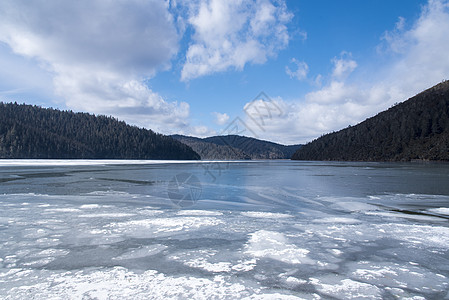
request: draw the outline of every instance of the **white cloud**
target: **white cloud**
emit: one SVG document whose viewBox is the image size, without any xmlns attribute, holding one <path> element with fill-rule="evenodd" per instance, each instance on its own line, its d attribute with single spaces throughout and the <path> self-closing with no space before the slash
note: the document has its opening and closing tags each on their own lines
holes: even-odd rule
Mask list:
<svg viewBox="0 0 449 300">
<path fill-rule="evenodd" d="M 449 57 L 447 54 L 449 47 L 449 1 L 429 0 L 429 4 L 423 9 L 423 12 L 416 24 L 408 31 L 390 41 L 392 47 L 398 40 L 405 44 L 405 52 L 400 58 L 394 66 L 391 77 L 399 88 L 410 93 L 415 93 L 440 81 L 449 78 Z"/>
<path fill-rule="evenodd" d="M 265 115 L 258 119 L 246 116 L 245 123 L 249 128 L 248 132 L 255 132 L 255 137 L 286 144 L 293 144 L 304 143 L 313 139 L 336 128 L 344 128 L 353 123 L 354 118 L 359 118 L 365 114 L 367 109 L 364 105 L 351 101 L 338 104 L 324 104 L 312 102 L 301 103 L 297 102 L 287 102 L 280 99 L 273 100 L 273 103 L 280 108 L 281 113 L 274 113 L 270 115 Z M 252 104 L 253 113 L 256 111 L 263 111 L 264 107 L 274 104 L 266 102 L 256 103 L 257 107 Z M 354 112 L 348 115 L 348 111 Z"/>
<path fill-rule="evenodd" d="M 215 123 L 219 125 L 224 125 L 229 119 L 230 118 L 228 114 L 224 113 L 214 112 L 212 113 L 215 117 Z"/>
<path fill-rule="evenodd" d="M 152 129 L 159 132 L 172 133 L 174 130 L 188 126 L 189 106 L 187 103 L 167 102 L 159 95 L 151 90 L 141 81 L 122 77 L 120 74 L 72 68 L 59 73 L 54 80 L 57 94 L 69 94 L 70 96 L 66 101 L 67 106 L 75 110 L 94 112 L 115 116 L 120 119 L 125 120 L 129 123 Z M 78 77 L 78 72 L 83 72 L 83 77 Z"/>
<path fill-rule="evenodd" d="M 199 137 L 201 138 L 213 136 L 217 135 L 217 132 L 207 126 L 201 125 L 191 125 L 182 129 L 172 133 L 173 134 L 179 134 L 189 136 Z"/>
<path fill-rule="evenodd" d="M 289 66 L 284 67 L 287 74 L 288 75 L 292 78 L 295 78 L 299 80 L 303 80 L 307 78 L 307 75 L 309 71 L 309 68 L 306 62 L 296 60 L 294 57 L 291 61 L 294 66 L 296 70 L 292 69 L 291 70 Z"/>
<path fill-rule="evenodd" d="M 189 131 L 193 134 L 192 135 L 200 137 L 207 137 L 211 136 L 216 135 L 216 131 L 215 131 L 211 129 L 206 126 L 192 126 L 192 129 Z"/>
<path fill-rule="evenodd" d="M 33 59 L 27 59 L 21 56 L 15 55 L 8 46 L 0 42 L 0 95 L 11 96 L 28 94 L 32 94 L 37 97 L 45 96 L 49 96 L 53 94 L 52 85 L 52 74 L 45 71 L 40 68 Z"/>
<path fill-rule="evenodd" d="M 400 18 L 394 30 L 394 35 L 388 30 L 382 37 L 383 48 L 390 47 L 390 51 L 381 51 L 379 55 L 392 55 L 384 65 L 376 65 L 376 69 L 365 69 L 364 73 L 372 74 L 368 80 L 362 77 L 354 78 L 348 83 L 347 76 L 357 67 L 364 68 L 356 63 L 345 51 L 340 58 L 333 59 L 334 69 L 329 75 L 330 81 L 318 90 L 308 93 L 301 101 L 287 102 L 280 99 L 275 99 L 276 105 L 282 108 L 282 114 L 273 116 L 265 119 L 265 124 L 263 128 L 253 125 L 251 127 L 258 137 L 288 144 L 307 142 L 325 133 L 338 130 L 357 123 L 386 109 L 396 102 L 402 101 L 440 82 L 444 79 L 449 79 L 449 56 L 446 51 L 449 47 L 449 0 L 429 0 L 428 4 L 424 7 L 420 18 L 406 31 L 406 20 Z M 247 123 L 251 124 L 251 118 L 247 118 Z"/>
<path fill-rule="evenodd" d="M 337 80 L 343 80 L 353 72 L 357 66 L 356 62 L 350 58 L 352 53 L 342 52 L 340 58 L 335 57 L 332 61 L 334 65 L 334 69 L 332 75 L 333 78 Z"/>
<path fill-rule="evenodd" d="M 406 51 L 407 41 L 408 36 L 404 35 L 406 22 L 406 19 L 402 17 L 399 17 L 394 29 L 390 31 L 385 31 L 381 39 L 386 43 L 379 45 L 377 49 L 379 52 L 386 51 L 386 50 L 391 51 L 395 53 L 402 53 Z"/>
<path fill-rule="evenodd" d="M 286 25 L 293 16 L 287 11 L 286 4 L 282 1 L 260 0 L 253 1 L 235 0 L 224 1 L 216 0 L 199 0 L 189 4 L 189 15 L 188 22 L 194 30 L 193 42 L 189 47 L 186 54 L 186 60 L 181 73 L 181 80 L 186 81 L 202 76 L 227 70 L 231 68 L 242 70 L 247 63 L 262 64 L 269 58 L 276 55 L 277 51 L 286 47 L 289 41 L 289 37 Z"/>
<path fill-rule="evenodd" d="M 42 0 L 31 1 L 16 0 L 0 2 L 0 41 L 7 44 L 15 54 L 39 61 L 42 67 L 52 75 L 55 94 L 64 99 L 68 108 L 104 114 L 111 114 L 137 125 L 165 131 L 165 128 L 184 126 L 189 113 L 188 103 L 168 103 L 142 83 L 145 79 L 151 78 L 158 70 L 168 69 L 171 59 L 178 49 L 179 36 L 177 32 L 166 2 L 153 0 L 113 1 L 88 0 L 72 1 Z"/>
<path fill-rule="evenodd" d="M 62 1 L 51 0 L 47 1 L 39 0 L 31 2 L 18 0 L 19 1 L 1 1 L 2 20 L 0 29 L 2 40 L 11 46 L 16 53 L 31 57 L 36 57 L 55 65 L 67 65 L 69 60 L 75 61 L 77 65 L 106 68 L 110 70 L 119 70 L 124 73 L 152 75 L 156 69 L 166 66 L 170 58 L 177 50 L 178 37 L 171 17 L 164 2 L 136 0 L 132 1 L 102 1 L 98 0 Z"/>
</svg>

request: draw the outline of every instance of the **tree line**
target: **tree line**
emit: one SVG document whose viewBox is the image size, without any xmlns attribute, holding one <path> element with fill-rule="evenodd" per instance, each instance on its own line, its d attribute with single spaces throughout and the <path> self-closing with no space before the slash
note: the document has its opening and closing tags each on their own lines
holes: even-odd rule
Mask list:
<svg viewBox="0 0 449 300">
<path fill-rule="evenodd" d="M 236 135 L 223 135 L 204 138 L 200 138 L 178 135 L 173 135 L 172 137 L 190 146 L 200 155 L 202 159 L 235 159 L 239 160 L 258 159 L 290 159 L 293 154 L 302 145 L 292 145 L 288 146 L 248 137 Z"/>
<path fill-rule="evenodd" d="M 0 102 L 0 158 L 28 158 L 51 159 L 200 159 L 199 155 L 189 147 L 167 136 L 145 129 L 129 125 L 112 117 L 94 115 L 86 113 L 79 113 L 23 104 Z"/>
</svg>

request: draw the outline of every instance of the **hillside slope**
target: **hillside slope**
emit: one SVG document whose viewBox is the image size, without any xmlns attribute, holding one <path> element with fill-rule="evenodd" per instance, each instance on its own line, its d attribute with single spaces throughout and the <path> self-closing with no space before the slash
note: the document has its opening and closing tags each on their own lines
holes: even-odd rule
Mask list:
<svg viewBox="0 0 449 300">
<path fill-rule="evenodd" d="M 152 131 L 128 125 L 111 117 L 97 116 L 85 113 L 76 113 L 43 108 L 29 105 L 7 104 L 0 102 L 0 158 L 15 158 L 78 159 L 82 158 L 87 159 L 199 159 L 199 155 L 189 147 L 167 136 L 155 133 Z"/>
<path fill-rule="evenodd" d="M 289 159 L 301 145 L 286 146 L 275 143 L 237 135 L 215 136 L 201 139 L 201 138 L 183 136 L 179 135 L 174 135 L 172 137 L 188 145 L 201 156 L 202 159 Z"/>
<path fill-rule="evenodd" d="M 373 117 L 366 120 L 358 125 L 325 135 L 303 146 L 293 155 L 292 159 L 299 160 L 331 160 L 354 161 L 408 161 L 417 159 L 424 160 L 436 160 L 449 161 L 449 81 L 445 81 Z"/>
<path fill-rule="evenodd" d="M 221 159 L 228 160 L 242 160 L 251 159 L 249 155 L 248 155 L 239 149 L 225 145 L 218 145 L 214 143 L 204 141 L 203 139 L 195 137 L 179 135 L 172 135 L 171 137 L 191 147 L 194 151 L 200 155 L 201 159 L 210 160 L 217 160 Z"/>
</svg>

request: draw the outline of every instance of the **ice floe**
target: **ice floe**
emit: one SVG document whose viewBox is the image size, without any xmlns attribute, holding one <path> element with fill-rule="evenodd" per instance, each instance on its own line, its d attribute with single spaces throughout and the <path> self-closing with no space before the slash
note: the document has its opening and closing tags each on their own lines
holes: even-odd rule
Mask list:
<svg viewBox="0 0 449 300">
<path fill-rule="evenodd" d="M 244 216 L 245 216 L 253 218 L 271 218 L 278 219 L 289 218 L 293 217 L 292 215 L 281 213 L 264 212 L 250 211 L 246 211 L 248 212 L 244 212 L 240 213 Z"/>
<path fill-rule="evenodd" d="M 250 238 L 246 246 L 245 253 L 257 258 L 268 258 L 291 264 L 300 264 L 302 263 L 311 264 L 315 262 L 306 256 L 310 251 L 306 249 L 300 248 L 288 241 L 284 234 L 277 232 L 261 230 L 254 233 L 250 234 Z"/>
<path fill-rule="evenodd" d="M 223 215 L 223 213 L 218 211 L 197 210 L 182 210 L 178 212 L 177 211 L 177 215 L 182 216 L 190 215 L 191 216 L 219 216 Z"/>
<path fill-rule="evenodd" d="M 438 208 L 428 209 L 429 212 L 435 213 L 443 215 L 448 215 L 449 217 L 449 207 L 440 207 L 442 208 Z"/>
</svg>

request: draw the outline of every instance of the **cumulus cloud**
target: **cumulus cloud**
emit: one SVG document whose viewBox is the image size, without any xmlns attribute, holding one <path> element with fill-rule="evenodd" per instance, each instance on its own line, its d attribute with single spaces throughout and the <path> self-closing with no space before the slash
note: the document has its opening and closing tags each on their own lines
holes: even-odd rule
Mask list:
<svg viewBox="0 0 449 300">
<path fill-rule="evenodd" d="M 356 61 L 353 60 L 349 57 L 351 57 L 351 53 L 346 52 L 342 52 L 340 58 L 335 57 L 332 61 L 334 65 L 334 69 L 332 75 L 333 78 L 338 80 L 342 80 L 344 79 L 356 69 L 357 65 Z"/>
<path fill-rule="evenodd" d="M 32 57 L 37 57 L 52 64 L 67 65 L 69 60 L 75 61 L 77 65 L 99 66 L 103 69 L 116 70 L 130 74 L 138 73 L 151 74 L 166 63 L 177 50 L 178 37 L 171 17 L 164 2 L 135 0 L 131 1 L 102 1 L 98 0 L 90 1 L 85 0 L 65 2 L 53 0 L 47 1 L 39 0 L 31 2 L 18 0 L 19 1 L 2 1 L 2 7 L 1 38 L 17 53 Z"/>
<path fill-rule="evenodd" d="M 446 52 L 449 47 L 449 1 L 445 0 L 429 0 L 428 6 L 424 7 L 419 20 L 414 24 L 410 30 L 403 32 L 403 34 L 390 41 L 389 44 L 392 48 L 398 40 L 405 44 L 404 51 L 393 68 L 391 77 L 395 79 L 396 85 L 403 90 L 408 90 L 412 93 L 415 93 L 422 89 L 449 77 L 449 57 Z"/>
<path fill-rule="evenodd" d="M 201 137 L 207 137 L 211 136 L 216 135 L 216 131 L 209 128 L 210 127 L 204 126 L 192 126 L 188 132 L 194 136 Z"/>
<path fill-rule="evenodd" d="M 372 75 L 368 81 L 363 78 L 353 78 L 350 82 L 347 78 L 355 68 L 361 68 L 346 51 L 339 57 L 332 60 L 334 68 L 325 85 L 318 89 L 307 94 L 304 98 L 289 102 L 276 97 L 274 101 L 283 113 L 279 115 L 273 115 L 265 120 L 265 124 L 262 129 L 254 125 L 250 126 L 258 137 L 289 144 L 309 141 L 323 134 L 355 124 L 389 107 L 394 103 L 402 101 L 437 83 L 449 78 L 449 57 L 446 52 L 449 47 L 449 0 L 429 0 L 428 4 L 424 7 L 418 20 L 406 30 L 406 19 L 400 18 L 393 31 L 386 31 L 381 38 L 382 48 L 392 51 L 381 51 L 378 55 L 387 56 L 386 65 L 377 65 L 375 69 L 365 69 L 364 71 Z M 246 120 L 250 125 L 253 118 L 247 117 Z"/>
<path fill-rule="evenodd" d="M 295 78 L 299 80 L 303 80 L 307 78 L 307 75 L 309 71 L 309 66 L 303 61 L 298 61 L 297 59 L 293 58 L 290 62 L 295 66 L 291 70 L 289 66 L 284 67 L 286 72 L 290 77 L 291 78 Z"/>
<path fill-rule="evenodd" d="M 190 126 L 179 129 L 175 132 L 171 132 L 171 134 L 179 134 L 189 136 L 199 137 L 201 138 L 213 136 L 217 135 L 217 131 L 207 126 L 203 125 L 190 125 Z"/>
<path fill-rule="evenodd" d="M 276 55 L 277 51 L 286 47 L 289 40 L 287 24 L 293 16 L 287 10 L 285 1 L 258 0 L 254 1 L 231 0 L 227 1 L 213 0 L 199 0 L 188 4 L 189 15 L 187 22 L 193 29 L 193 41 L 186 52 L 186 60 L 181 73 L 181 80 L 186 81 L 202 76 L 227 70 L 231 68 L 242 70 L 247 63 L 260 64 L 265 62 L 268 58 Z"/>
<path fill-rule="evenodd" d="M 245 119 L 245 123 L 250 129 L 246 131 L 255 137 L 273 141 L 285 144 L 292 144 L 305 143 L 318 137 L 323 134 L 344 128 L 355 123 L 384 109 L 385 107 L 384 99 L 394 98 L 395 94 L 388 94 L 395 91 L 376 90 L 376 86 L 368 90 L 348 88 L 352 93 L 346 90 L 345 84 L 334 87 L 327 86 L 315 93 L 319 92 L 336 100 L 331 102 L 329 99 L 320 99 L 317 94 L 308 94 L 305 101 L 285 101 L 280 98 L 276 98 L 271 102 L 263 101 L 252 104 L 252 116 L 247 115 Z M 270 115 L 260 115 L 259 119 L 254 117 L 259 112 L 268 106 L 276 107 L 280 108 L 279 113 L 274 113 Z M 332 93 L 333 89 L 343 97 L 337 97 Z"/>
<path fill-rule="evenodd" d="M 251 108 L 245 119 L 245 124 L 248 128 L 247 133 L 253 133 L 254 137 L 260 138 L 286 144 L 294 144 L 303 143 L 317 137 L 324 132 L 328 132 L 333 130 L 333 126 L 347 126 L 352 123 L 353 117 L 344 113 L 347 109 L 360 111 L 361 106 L 354 102 L 349 102 L 342 104 L 336 104 L 328 105 L 311 102 L 303 103 L 291 101 L 290 103 L 279 98 L 269 101 L 263 100 L 251 103 Z M 261 114 L 268 107 L 272 107 L 271 114 Z"/>
<path fill-rule="evenodd" d="M 215 119 L 215 123 L 219 125 L 224 125 L 229 119 L 230 118 L 228 114 L 224 113 L 215 112 L 211 113 L 214 115 Z"/>
<path fill-rule="evenodd" d="M 166 2 L 153 0 L 111 1 L 89 0 L 71 1 L 43 0 L 31 1 L 16 0 L 0 2 L 0 41 L 7 44 L 15 54 L 34 59 L 53 76 L 53 84 L 57 95 L 61 97 L 69 108 L 104 114 L 110 114 L 142 126 L 162 129 L 167 126 L 182 126 L 189 113 L 188 103 L 168 103 L 142 83 L 145 79 L 151 78 L 159 70 L 167 69 L 170 65 L 170 60 L 178 50 L 179 36 Z M 132 112 L 139 112 L 141 116 L 137 117 Z"/>
</svg>

